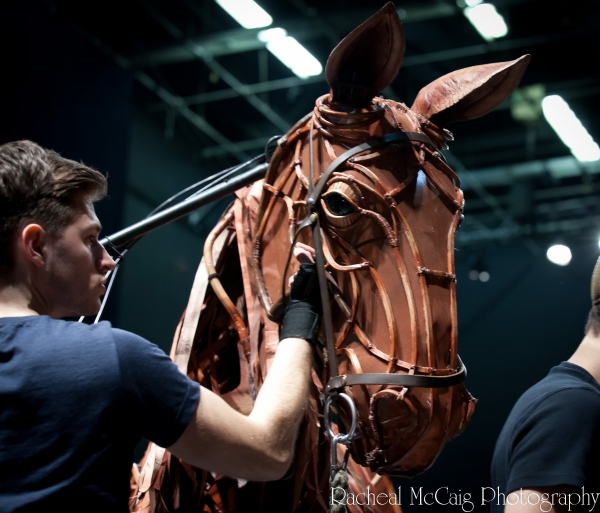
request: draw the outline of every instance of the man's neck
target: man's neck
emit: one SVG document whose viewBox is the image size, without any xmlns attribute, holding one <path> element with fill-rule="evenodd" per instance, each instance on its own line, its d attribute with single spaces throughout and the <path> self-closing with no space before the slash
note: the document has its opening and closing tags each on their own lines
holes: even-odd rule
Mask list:
<svg viewBox="0 0 600 513">
<path fill-rule="evenodd" d="M 596 381 L 600 383 L 600 336 L 596 336 L 591 333 L 587 333 L 575 352 L 568 361 L 585 369 L 593 376 Z"/>
<path fill-rule="evenodd" d="M 31 307 L 31 297 L 23 288 L 13 285 L 2 285 L 0 288 L 0 318 L 7 317 L 17 317 L 24 316 L 39 315 L 39 312 L 35 310 Z"/>
</svg>

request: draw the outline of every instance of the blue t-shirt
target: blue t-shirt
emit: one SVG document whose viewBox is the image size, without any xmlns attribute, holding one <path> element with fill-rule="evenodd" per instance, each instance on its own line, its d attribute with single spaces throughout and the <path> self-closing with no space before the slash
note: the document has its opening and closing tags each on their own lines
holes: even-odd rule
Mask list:
<svg viewBox="0 0 600 513">
<path fill-rule="evenodd" d="M 163 447 L 171 445 L 178 440 L 195 412 L 199 398 L 199 385 L 180 373 L 165 353 L 153 344 L 131 333 L 112 328 L 108 322 L 90 325 L 51 319 L 46 316 L 0 318 L 0 513 L 34 512 L 55 510 L 63 513 L 74 511 L 128 512 L 129 477 L 134 447 L 143 436 Z"/>
<path fill-rule="evenodd" d="M 585 493 L 600 492 L 600 385 L 584 368 L 568 362 L 563 362 L 558 366 L 552 368 L 547 376 L 524 393 L 514 406 L 497 440 L 492 463 L 492 487 L 497 495 L 493 499 L 490 491 L 489 496 L 492 512 L 504 511 L 503 495 L 525 488 L 534 488 L 563 485 L 570 485 L 578 488 L 585 487 Z"/>
</svg>

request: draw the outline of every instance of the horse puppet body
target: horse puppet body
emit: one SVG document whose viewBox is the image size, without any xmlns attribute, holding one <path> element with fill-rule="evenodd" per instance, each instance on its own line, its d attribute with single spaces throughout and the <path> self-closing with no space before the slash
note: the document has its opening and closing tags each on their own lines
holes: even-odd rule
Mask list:
<svg viewBox="0 0 600 513">
<path fill-rule="evenodd" d="M 346 37 L 331 53 L 325 70 L 331 93 L 318 99 L 314 110 L 279 140 L 265 179 L 238 191 L 234 202 L 207 239 L 204 254 L 185 313 L 176 334 L 171 356 L 183 372 L 221 396 L 237 410 L 248 414 L 277 348 L 280 312 L 286 299 L 288 279 L 299 266 L 291 256 L 295 243 L 317 246 L 327 280 L 328 345 L 318 349 L 309 404 L 297 443 L 295 460 L 285 480 L 269 483 L 247 483 L 195 469 L 151 444 L 145 458 L 140 477 L 136 475 L 131 511 L 258 511 L 326 511 L 331 462 L 329 441 L 323 423 L 325 397 L 344 391 L 356 407 L 357 428 L 350 442 L 349 491 L 394 494 L 389 475 L 412 476 L 430 467 L 448 440 L 463 432 L 473 412 L 475 401 L 460 382 L 465 373 L 457 351 L 456 282 L 454 272 L 454 236 L 462 218 L 464 202 L 458 178 L 439 153 L 453 136 L 442 127 L 452 121 L 472 119 L 486 114 L 505 100 L 518 84 L 530 58 L 472 67 L 451 73 L 422 88 L 411 108 L 374 95 L 388 86 L 399 72 L 404 52 L 404 35 L 394 6 L 390 3 Z M 350 428 L 352 412 L 343 402 L 336 402 L 335 411 L 341 432 Z M 370 506 L 370 511 L 399 511 L 391 502 Z M 350 511 L 363 511 L 359 505 L 348 505 Z"/>
</svg>

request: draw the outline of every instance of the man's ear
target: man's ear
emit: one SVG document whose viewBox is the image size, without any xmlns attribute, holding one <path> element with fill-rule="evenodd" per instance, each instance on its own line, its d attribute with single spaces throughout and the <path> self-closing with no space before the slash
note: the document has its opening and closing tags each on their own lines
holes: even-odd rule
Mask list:
<svg viewBox="0 0 600 513">
<path fill-rule="evenodd" d="M 21 232 L 20 243 L 21 241 L 21 250 L 28 261 L 39 267 L 43 267 L 45 264 L 45 255 L 44 248 L 48 240 L 48 236 L 44 229 L 39 224 L 28 224 Z"/>
</svg>

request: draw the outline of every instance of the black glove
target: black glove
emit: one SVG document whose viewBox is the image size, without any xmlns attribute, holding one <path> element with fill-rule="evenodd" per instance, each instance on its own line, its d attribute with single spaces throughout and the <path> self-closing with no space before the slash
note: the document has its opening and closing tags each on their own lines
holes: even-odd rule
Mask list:
<svg viewBox="0 0 600 513">
<path fill-rule="evenodd" d="M 322 308 L 316 264 L 302 263 L 291 287 L 290 300 L 286 306 L 280 333 L 280 340 L 291 337 L 303 338 L 313 344 L 317 343 L 322 313 Z"/>
</svg>

